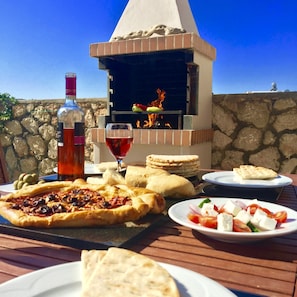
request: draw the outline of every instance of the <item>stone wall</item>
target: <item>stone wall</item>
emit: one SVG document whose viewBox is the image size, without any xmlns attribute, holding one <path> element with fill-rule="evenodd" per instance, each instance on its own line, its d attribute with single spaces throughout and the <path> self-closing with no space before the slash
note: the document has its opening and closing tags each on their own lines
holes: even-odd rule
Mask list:
<svg viewBox="0 0 297 297">
<path fill-rule="evenodd" d="M 229 170 L 241 164 L 251 164 L 268 167 L 282 173 L 297 173 L 297 92 L 271 92 L 267 93 L 256 93 L 225 95 L 213 95 L 213 125 L 214 133 L 212 153 L 212 167 L 225 170 Z"/>
<path fill-rule="evenodd" d="M 13 108 L 13 119 L 5 123 L 4 131 L 0 135 L 0 142 L 3 148 L 8 170 L 10 180 L 16 179 L 22 171 L 27 173 L 36 172 L 41 176 L 53 173 L 53 168 L 56 167 L 57 149 L 56 133 L 57 123 L 57 112 L 59 108 L 65 101 L 61 100 L 18 100 L 18 102 Z M 97 119 L 99 115 L 104 115 L 106 112 L 106 100 L 102 99 L 78 99 L 78 103 L 85 112 L 86 142 L 86 146 L 85 155 L 86 161 L 93 161 L 93 147 L 91 141 L 91 128 L 98 127 Z"/>
<path fill-rule="evenodd" d="M 218 169 L 229 170 L 241 164 L 251 164 L 269 167 L 281 173 L 297 173 L 297 92 L 271 92 L 267 93 L 261 93 L 218 95 L 213 95 L 213 127 L 214 133 L 212 153 L 212 167 Z M 63 104 L 64 100 L 19 100 L 13 109 L 13 120 L 6 122 L 4 131 L 0 134 L 0 138 L 8 168 L 10 179 L 14 180 L 22 172 L 36 172 L 40 175 L 50 174 L 56 166 L 57 149 L 56 134 L 57 119 L 56 115 L 59 107 Z M 91 128 L 98 127 L 98 116 L 106 114 L 106 100 L 97 98 L 93 99 L 79 99 L 78 102 L 85 112 L 86 124 L 86 161 L 93 161 L 93 146 L 91 142 Z"/>
</svg>

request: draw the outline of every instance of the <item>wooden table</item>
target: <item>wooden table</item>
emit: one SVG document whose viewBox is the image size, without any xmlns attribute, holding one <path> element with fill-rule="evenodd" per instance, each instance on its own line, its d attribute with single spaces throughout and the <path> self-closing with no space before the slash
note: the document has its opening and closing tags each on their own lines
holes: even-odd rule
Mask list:
<svg viewBox="0 0 297 297">
<path fill-rule="evenodd" d="M 267 296 L 276 296 L 280 297 L 291 296 L 297 297 L 296 281 L 297 263 L 297 233 L 252 244 L 234 244 L 215 241 L 169 220 L 164 225 L 156 227 L 138 240 L 133 242 L 129 247 L 131 249 L 159 261 L 184 267 L 200 273 L 212 279 L 231 289 Z M 68 262 L 80 260 L 80 250 L 60 245 L 37 241 L 15 236 L 0 234 L 0 284 L 21 275 L 46 267 Z M 297 175 L 290 175 L 294 180 L 294 185 L 285 187 L 277 203 L 284 205 L 297 210 Z M 240 295 L 244 296 L 254 296 L 252 295 Z"/>
</svg>

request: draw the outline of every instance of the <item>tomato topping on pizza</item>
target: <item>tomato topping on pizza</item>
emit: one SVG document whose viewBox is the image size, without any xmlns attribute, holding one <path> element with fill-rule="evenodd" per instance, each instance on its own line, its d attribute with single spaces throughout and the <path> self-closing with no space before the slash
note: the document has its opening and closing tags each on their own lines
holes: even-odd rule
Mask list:
<svg viewBox="0 0 297 297">
<path fill-rule="evenodd" d="M 9 199 L 6 201 L 12 203 L 11 207 L 17 210 L 21 210 L 28 215 L 49 216 L 58 213 L 67 213 L 77 211 L 97 209 L 110 209 L 126 205 L 131 205 L 131 199 L 124 197 L 114 197 L 108 201 L 99 193 L 89 189 L 74 189 L 69 191 L 58 191 L 44 194 L 41 196 L 23 196 Z"/>
</svg>

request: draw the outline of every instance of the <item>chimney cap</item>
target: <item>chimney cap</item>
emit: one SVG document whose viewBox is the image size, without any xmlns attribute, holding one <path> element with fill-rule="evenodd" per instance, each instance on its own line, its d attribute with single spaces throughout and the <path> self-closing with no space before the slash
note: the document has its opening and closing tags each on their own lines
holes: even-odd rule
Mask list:
<svg viewBox="0 0 297 297">
<path fill-rule="evenodd" d="M 111 37 L 110 40 L 116 39 L 116 38 L 128 35 L 134 32 L 145 31 L 150 30 L 158 25 L 165 25 L 166 27 L 183 30 L 189 33 L 195 33 L 199 36 L 198 30 L 189 4 L 188 0 L 129 0 L 122 15 L 121 16 Z"/>
</svg>

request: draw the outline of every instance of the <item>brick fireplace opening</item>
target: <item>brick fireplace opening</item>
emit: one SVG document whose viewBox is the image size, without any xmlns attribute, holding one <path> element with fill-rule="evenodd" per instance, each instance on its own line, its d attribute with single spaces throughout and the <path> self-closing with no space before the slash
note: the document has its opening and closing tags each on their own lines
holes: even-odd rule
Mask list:
<svg viewBox="0 0 297 297">
<path fill-rule="evenodd" d="M 210 168 L 211 160 L 211 142 L 212 138 L 211 119 L 212 93 L 212 63 L 216 55 L 215 49 L 200 37 L 189 4 L 187 0 L 130 0 L 127 5 L 111 37 L 108 42 L 95 43 L 90 45 L 90 56 L 98 59 L 99 69 L 107 71 L 108 109 L 106 121 L 130 122 L 135 126 L 139 114 L 131 112 L 132 103 L 146 104 L 156 98 L 156 89 L 163 89 L 166 93 L 166 98 L 163 105 L 165 114 L 161 117 L 169 120 L 172 125 L 172 129 L 134 129 L 134 144 L 126 160 L 128 162 L 140 162 L 145 160 L 145 156 L 152 153 L 177 154 L 200 154 L 201 166 Z M 104 144 L 104 127 L 92 130 L 92 141 L 94 142 L 95 162 L 103 161 L 112 159 Z"/>
</svg>

